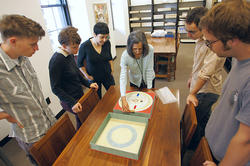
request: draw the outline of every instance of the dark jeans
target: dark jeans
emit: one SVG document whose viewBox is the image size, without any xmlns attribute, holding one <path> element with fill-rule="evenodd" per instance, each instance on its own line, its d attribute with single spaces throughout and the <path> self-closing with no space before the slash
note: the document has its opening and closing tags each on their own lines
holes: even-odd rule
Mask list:
<svg viewBox="0 0 250 166">
<path fill-rule="evenodd" d="M 213 160 L 213 161 L 217 166 L 220 162 L 213 156 L 212 152 L 211 152 Z"/>
<path fill-rule="evenodd" d="M 148 88 L 147 87 L 147 85 L 142 83 L 141 84 L 139 88 L 137 85 L 136 85 L 130 82 L 130 86 L 133 87 L 140 89 Z M 152 82 L 152 88 L 156 87 L 155 86 L 155 79 L 153 79 Z"/>
<path fill-rule="evenodd" d="M 13 166 L 13 165 L 3 151 L 1 147 L 0 148 L 0 158 L 6 166 Z"/>
<path fill-rule="evenodd" d="M 32 165 L 37 166 L 38 166 L 37 162 L 35 160 L 29 152 L 29 150 L 34 143 L 28 143 L 24 142 L 18 138 L 16 136 L 15 138 L 20 147 L 25 151 L 26 155 L 32 164 Z"/>
<path fill-rule="evenodd" d="M 102 85 L 105 87 L 106 91 L 108 90 L 110 86 L 115 85 L 115 82 L 113 77 L 110 73 L 110 75 L 108 75 L 102 79 L 101 80 L 97 80 L 91 81 L 91 83 L 95 82 L 97 83 L 99 88 L 98 88 L 97 92 L 100 99 L 102 98 Z"/>
<path fill-rule="evenodd" d="M 65 102 L 61 101 L 60 103 L 64 110 L 65 110 L 73 114 L 74 114 L 76 120 L 76 124 L 77 130 L 79 129 L 82 123 L 81 122 L 77 114 L 73 112 L 72 108 L 69 107 Z"/>
<path fill-rule="evenodd" d="M 197 123 L 198 122 L 196 130 L 188 148 L 194 150 L 196 149 L 199 143 L 201 138 L 205 135 L 205 128 L 208 121 L 211 113 L 211 109 L 212 105 L 216 102 L 219 96 L 219 95 L 211 93 L 198 93 L 196 96 L 198 100 L 198 105 L 199 106 L 195 107 L 197 119 Z"/>
</svg>

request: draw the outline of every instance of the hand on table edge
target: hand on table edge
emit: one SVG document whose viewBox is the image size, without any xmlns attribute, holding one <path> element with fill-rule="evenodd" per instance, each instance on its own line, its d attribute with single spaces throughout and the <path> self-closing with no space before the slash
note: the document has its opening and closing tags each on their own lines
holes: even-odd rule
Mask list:
<svg viewBox="0 0 250 166">
<path fill-rule="evenodd" d="M 82 110 L 82 105 L 78 102 L 72 107 L 72 111 L 75 113 L 81 112 Z"/>
</svg>

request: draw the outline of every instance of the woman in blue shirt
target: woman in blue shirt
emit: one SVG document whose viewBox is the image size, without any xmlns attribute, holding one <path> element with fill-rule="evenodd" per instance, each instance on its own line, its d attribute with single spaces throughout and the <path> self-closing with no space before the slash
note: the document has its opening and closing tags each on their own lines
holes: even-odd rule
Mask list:
<svg viewBox="0 0 250 166">
<path fill-rule="evenodd" d="M 127 41 L 127 48 L 123 53 L 121 57 L 121 61 L 120 64 L 121 68 L 120 79 L 120 89 L 122 101 L 122 108 L 124 112 L 130 112 L 129 107 L 125 96 L 126 92 L 127 76 L 127 71 L 129 71 L 129 74 L 130 86 L 136 87 L 140 89 L 145 88 L 150 89 L 154 87 L 154 83 L 155 73 L 153 68 L 154 66 L 154 53 L 153 48 L 152 46 L 148 44 L 146 37 L 144 33 L 140 31 L 136 31 L 131 33 L 130 34 Z"/>
</svg>

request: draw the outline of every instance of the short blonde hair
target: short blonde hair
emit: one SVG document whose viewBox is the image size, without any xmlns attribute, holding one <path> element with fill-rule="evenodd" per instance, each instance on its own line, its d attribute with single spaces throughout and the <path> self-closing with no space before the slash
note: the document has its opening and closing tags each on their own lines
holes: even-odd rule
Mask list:
<svg viewBox="0 0 250 166">
<path fill-rule="evenodd" d="M 45 37 L 45 32 L 39 23 L 36 22 L 24 16 L 20 15 L 3 15 L 1 19 L 0 20 L 0 32 L 3 40 L 5 40 L 10 37 L 14 36 L 23 37 L 39 37 L 40 40 L 44 35 Z"/>
</svg>

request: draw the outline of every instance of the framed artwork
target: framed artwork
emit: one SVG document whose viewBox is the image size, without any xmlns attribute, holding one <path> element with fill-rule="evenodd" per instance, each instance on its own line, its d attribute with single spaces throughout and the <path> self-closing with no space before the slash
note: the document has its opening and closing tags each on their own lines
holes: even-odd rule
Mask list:
<svg viewBox="0 0 250 166">
<path fill-rule="evenodd" d="M 96 23 L 99 22 L 105 22 L 107 24 L 109 23 L 108 14 L 107 8 L 107 4 L 105 3 L 101 3 L 99 4 L 93 4 L 94 12 L 95 19 Z"/>
</svg>

